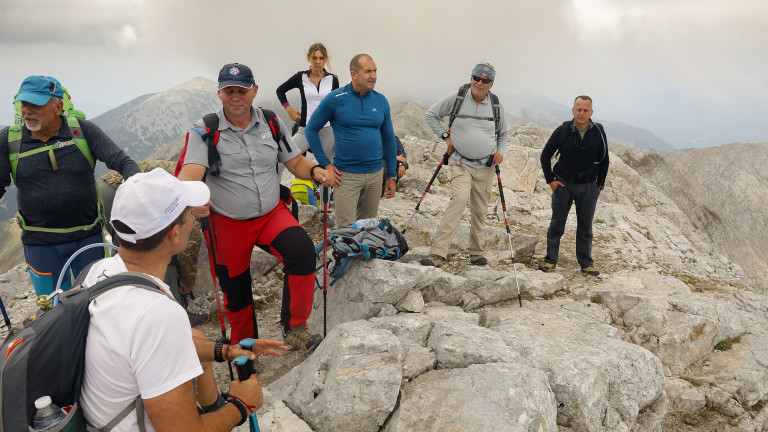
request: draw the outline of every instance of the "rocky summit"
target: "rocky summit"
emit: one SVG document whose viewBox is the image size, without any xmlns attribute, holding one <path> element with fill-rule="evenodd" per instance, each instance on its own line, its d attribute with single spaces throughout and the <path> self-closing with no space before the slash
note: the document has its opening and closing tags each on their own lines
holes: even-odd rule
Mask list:
<svg viewBox="0 0 768 432">
<path fill-rule="evenodd" d="M 727 188 L 697 189 L 683 198 L 674 182 L 686 178 L 669 171 L 654 174 L 639 161 L 665 160 L 653 167 L 678 171 L 678 152 L 663 155 L 609 142 L 611 166 L 595 215 L 593 253 L 600 277 L 582 275 L 575 259 L 575 213 L 570 215 L 557 268 L 547 274 L 536 269 L 543 259 L 550 216 L 550 191 L 542 176 L 538 157 L 552 130 L 529 124 L 510 128 L 510 144 L 500 168 L 511 235 L 511 247 L 496 184 L 487 213 L 486 251 L 487 267 L 468 264 L 469 209 L 465 211 L 446 264 L 440 268 L 420 266 L 451 194 L 447 167 L 441 171 L 406 232 L 411 251 L 397 262 L 353 259 L 345 276 L 328 289 L 326 299 L 318 288 L 309 324 L 311 331 L 322 334 L 325 317 L 327 336 L 317 350 L 281 376 L 270 379 L 258 417 L 261 431 L 538 431 L 768 431 L 768 297 L 762 277 L 765 264 L 755 252 L 746 262 L 732 253 L 740 245 L 754 245 L 743 228 L 727 234 L 732 218 L 696 218 L 704 206 L 714 214 L 732 214 L 733 191 L 750 188 L 758 170 L 748 164 L 766 158 L 766 146 L 754 146 L 754 157 L 738 160 L 735 171 L 750 172 L 743 185 L 735 174 Z M 401 230 L 409 220 L 444 152 L 444 144 L 426 132 L 422 106 L 407 102 L 393 105 L 395 127 L 403 140 L 410 166 L 394 199 L 382 200 L 379 214 Z M 33 294 L 22 265 L 0 277 L 0 293 L 15 323 L 33 310 Z M 281 273 L 272 257 L 258 250 L 253 256 L 254 296 L 264 309 L 279 301 Z M 744 225 L 763 227 L 761 200 L 739 200 Z M 322 224 L 313 208 L 302 205 L 301 220 L 315 240 L 322 238 Z M 204 252 L 197 290 L 210 289 Z M 699 157 L 699 165 L 706 169 L 707 158 Z M 216 309 L 209 297 L 204 306 Z"/>
</svg>

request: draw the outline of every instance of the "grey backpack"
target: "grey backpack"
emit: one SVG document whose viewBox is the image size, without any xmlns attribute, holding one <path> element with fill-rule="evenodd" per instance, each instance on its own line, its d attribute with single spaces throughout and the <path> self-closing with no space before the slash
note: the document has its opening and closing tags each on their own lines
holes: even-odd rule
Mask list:
<svg viewBox="0 0 768 432">
<path fill-rule="evenodd" d="M 81 273 L 73 288 L 59 295 L 59 305 L 37 317 L 29 326 L 17 332 L 11 332 L 0 348 L 0 432 L 31 431 L 35 413 L 34 400 L 47 394 L 60 407 L 73 406 L 66 418 L 56 430 L 67 431 L 87 431 L 98 430 L 87 426 L 78 404 L 85 366 L 85 347 L 90 318 L 89 305 L 98 296 L 114 288 L 130 285 L 170 297 L 160 289 L 153 279 L 141 273 L 126 272 L 115 275 L 101 281 L 87 289 L 82 287 L 82 281 L 87 273 L 87 267 Z M 143 426 L 143 405 L 139 396 L 136 401 L 130 405 L 102 430 L 109 430 L 135 409 L 142 420 L 138 424 Z"/>
</svg>

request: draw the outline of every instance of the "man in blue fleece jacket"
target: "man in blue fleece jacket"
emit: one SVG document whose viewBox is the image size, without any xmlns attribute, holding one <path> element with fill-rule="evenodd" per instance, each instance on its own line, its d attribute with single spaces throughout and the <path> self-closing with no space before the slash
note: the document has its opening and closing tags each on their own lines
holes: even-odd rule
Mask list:
<svg viewBox="0 0 768 432">
<path fill-rule="evenodd" d="M 381 181 L 383 175 L 382 158 L 385 162 L 387 175 L 383 195 L 390 199 L 396 193 L 396 145 L 389 104 L 385 96 L 373 90 L 377 77 L 377 68 L 372 58 L 366 54 L 357 54 L 350 62 L 351 83 L 331 92 L 323 99 L 306 126 L 305 135 L 317 160 L 334 178 L 338 176 L 342 183 L 335 188 L 334 208 L 337 226 L 345 226 L 359 219 L 376 217 L 382 190 Z M 333 165 L 323 150 L 318 132 L 329 120 L 332 126 L 336 143 Z"/>
</svg>

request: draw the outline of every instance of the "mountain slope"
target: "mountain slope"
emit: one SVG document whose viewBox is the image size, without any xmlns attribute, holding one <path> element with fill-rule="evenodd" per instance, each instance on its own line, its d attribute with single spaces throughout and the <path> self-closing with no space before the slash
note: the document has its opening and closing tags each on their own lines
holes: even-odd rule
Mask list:
<svg viewBox="0 0 768 432">
<path fill-rule="evenodd" d="M 189 128 L 192 123 L 206 113 L 218 109 L 220 103 L 216 95 L 216 84 L 212 81 L 198 77 L 171 89 L 152 95 L 143 96 L 93 119 L 110 137 L 134 159 L 143 160 L 150 156 L 153 152 L 178 138 Z"/>
<path fill-rule="evenodd" d="M 768 286 L 768 233 L 765 229 L 768 198 L 764 191 L 764 186 L 768 181 L 768 173 L 762 168 L 768 165 L 768 143 L 751 144 L 735 143 L 723 146 L 698 149 L 685 152 L 657 153 L 639 149 L 615 148 L 620 157 L 674 201 L 693 223 L 694 227 L 703 231 L 736 263 L 743 267 L 746 274 L 764 287 Z"/>
</svg>

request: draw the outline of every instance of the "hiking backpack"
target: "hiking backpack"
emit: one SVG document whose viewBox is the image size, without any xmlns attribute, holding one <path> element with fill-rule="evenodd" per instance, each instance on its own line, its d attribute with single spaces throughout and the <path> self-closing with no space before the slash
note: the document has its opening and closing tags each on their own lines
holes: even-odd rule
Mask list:
<svg viewBox="0 0 768 432">
<path fill-rule="evenodd" d="M 43 146 L 36 149 L 21 152 L 23 118 L 21 114 L 21 101 L 14 102 L 14 124 L 8 127 L 8 148 L 12 179 L 16 183 L 18 163 L 20 159 L 47 151 L 53 171 L 58 171 L 58 166 L 55 155 L 55 150 L 73 145 L 77 147 L 86 159 L 93 171 L 95 164 L 95 159 L 82 132 L 78 119 L 86 119 L 85 113 L 74 108 L 68 89 L 63 88 L 62 106 L 62 114 L 65 118 L 73 139 Z M 103 205 L 99 194 L 97 205 L 97 217 L 93 224 L 67 228 L 48 228 L 27 226 L 21 214 L 17 212 L 16 219 L 19 226 L 22 230 L 59 233 L 67 233 L 82 230 L 91 231 L 103 218 Z M 18 96 L 18 92 L 14 97 Z"/>
<path fill-rule="evenodd" d="M 90 318 L 89 305 L 97 297 L 114 288 L 129 285 L 145 289 L 171 297 L 160 290 L 153 279 L 141 273 L 125 272 L 109 277 L 88 288 L 81 287 L 87 272 L 85 268 L 73 288 L 66 292 L 61 293 L 58 306 L 44 313 L 18 332 L 9 331 L 9 335 L 0 348 L 0 432 L 12 432 L 32 430 L 35 411 L 34 400 L 47 394 L 58 407 L 72 406 L 60 428 L 67 424 L 67 430 L 84 431 L 86 427 L 79 400 L 85 365 L 85 347 Z M 112 428 L 135 409 L 143 413 L 142 399 L 138 396 L 136 401 L 128 406 L 105 427 L 106 431 Z"/>
<path fill-rule="evenodd" d="M 217 147 L 220 135 L 218 128 L 219 124 L 219 118 L 217 113 L 209 113 L 204 116 L 203 120 L 205 127 L 205 132 L 203 133 L 194 128 L 193 129 L 201 138 L 207 146 L 208 154 L 208 163 L 210 174 L 214 176 L 220 176 L 220 171 L 221 159 Z M 280 126 L 277 115 L 273 111 L 263 108 L 259 108 L 267 120 L 273 139 L 277 143 L 279 151 L 282 142 L 286 152 L 290 152 L 291 149 Z M 298 220 L 298 205 L 292 198 L 290 188 L 280 184 L 280 200 L 288 205 L 290 203 L 292 213 L 295 219 Z M 183 167 L 189 138 L 191 132 L 187 132 L 185 144 L 175 169 L 174 175 L 177 177 Z"/>
<path fill-rule="evenodd" d="M 318 214 L 322 212 L 321 200 L 319 194 L 319 189 L 316 183 L 311 180 L 304 180 L 297 178 L 293 180 L 291 187 L 291 194 L 294 200 L 306 205 L 308 205 L 316 207 Z"/>
<path fill-rule="evenodd" d="M 482 117 L 460 114 L 459 113 L 467 93 L 471 87 L 470 82 L 461 86 L 458 91 L 456 96 L 450 113 L 448 130 L 450 130 L 456 118 L 466 118 L 482 120 L 494 121 L 495 125 L 495 132 L 497 139 L 500 133 L 501 113 L 500 103 L 498 96 L 489 91 L 488 94 L 491 98 L 493 113 L 493 117 Z"/>
<path fill-rule="evenodd" d="M 331 251 L 334 262 L 328 274 L 332 278 L 331 287 L 344 275 L 351 258 L 358 257 L 367 261 L 373 258 L 394 261 L 405 255 L 409 248 L 406 240 L 402 234 L 392 225 L 388 219 L 381 219 L 378 225 L 372 225 L 357 227 L 350 225 L 332 231 L 328 236 L 328 242 L 327 246 Z M 323 241 L 316 245 L 316 258 L 322 261 L 321 255 L 323 251 Z M 318 281 L 317 286 L 322 287 Z M 322 265 L 316 269 L 321 269 Z"/>
</svg>

